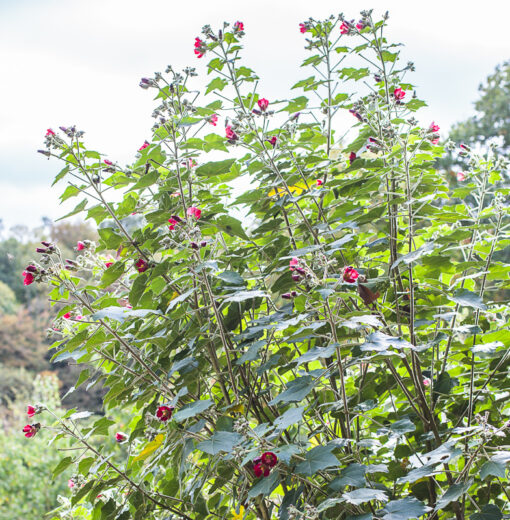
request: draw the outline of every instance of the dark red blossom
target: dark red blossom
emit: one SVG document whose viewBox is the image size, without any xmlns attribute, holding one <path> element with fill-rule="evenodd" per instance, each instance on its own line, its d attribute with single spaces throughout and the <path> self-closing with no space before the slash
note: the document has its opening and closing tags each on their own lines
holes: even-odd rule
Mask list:
<svg viewBox="0 0 510 520">
<path fill-rule="evenodd" d="M 352 164 L 357 158 L 356 154 L 355 152 L 351 152 L 349 155 L 349 163 Z"/>
<path fill-rule="evenodd" d="M 261 455 L 262 462 L 271 468 L 275 466 L 277 463 L 278 459 L 276 455 L 272 452 L 266 452 Z"/>
<path fill-rule="evenodd" d="M 22 275 L 24 278 L 23 284 L 26 286 L 27 286 L 33 283 L 34 281 L 34 275 L 26 270 L 24 271 L 23 271 Z"/>
<path fill-rule="evenodd" d="M 255 464 L 253 468 L 255 476 L 257 477 L 261 477 L 262 475 L 265 477 L 269 476 L 270 472 L 270 468 L 264 464 L 260 463 L 256 464 Z"/>
<path fill-rule="evenodd" d="M 113 162 L 107 159 L 106 159 L 102 162 L 105 162 L 103 163 L 109 166 L 113 166 Z"/>
<path fill-rule="evenodd" d="M 236 32 L 243 31 L 244 31 L 244 23 L 239 21 L 236 21 L 233 26 L 233 27 Z"/>
<path fill-rule="evenodd" d="M 164 422 L 168 421 L 171 417 L 173 412 L 174 407 L 170 407 L 164 405 L 160 406 L 159 406 L 156 412 L 156 416 L 160 421 Z"/>
<path fill-rule="evenodd" d="M 361 115 L 355 110 L 353 109 L 349 109 L 349 112 L 354 116 L 360 121 L 364 120 L 363 119 Z"/>
<path fill-rule="evenodd" d="M 179 222 L 172 217 L 168 219 L 169 224 L 170 222 L 169 229 L 170 230 L 174 230 L 176 225 L 179 224 L 177 223 Z"/>
<path fill-rule="evenodd" d="M 354 283 L 358 277 L 359 275 L 358 271 L 354 268 L 352 266 L 348 266 L 344 268 L 343 275 L 343 280 L 348 283 Z"/>
<path fill-rule="evenodd" d="M 27 408 L 27 414 L 29 418 L 31 418 L 36 414 L 36 410 L 34 406 L 28 405 Z"/>
<path fill-rule="evenodd" d="M 323 180 L 319 179 L 316 180 L 316 185 L 318 186 L 322 186 L 324 184 Z"/>
<path fill-rule="evenodd" d="M 304 23 L 300 23 L 299 25 L 299 29 L 302 34 L 306 33 L 308 29 L 307 28 Z"/>
<path fill-rule="evenodd" d="M 85 249 L 86 246 L 85 246 L 84 242 L 78 240 L 76 248 L 77 251 L 81 251 Z"/>
<path fill-rule="evenodd" d="M 111 267 L 114 263 L 113 261 L 108 261 L 106 262 L 105 263 L 105 267 L 107 268 Z"/>
<path fill-rule="evenodd" d="M 139 273 L 145 272 L 148 268 L 148 264 L 144 259 L 140 258 L 139 258 L 135 264 L 135 266 Z"/>
<path fill-rule="evenodd" d="M 350 25 L 348 22 L 344 21 L 343 21 L 340 27 L 340 33 L 343 34 L 348 34 L 350 29 Z"/>
</svg>

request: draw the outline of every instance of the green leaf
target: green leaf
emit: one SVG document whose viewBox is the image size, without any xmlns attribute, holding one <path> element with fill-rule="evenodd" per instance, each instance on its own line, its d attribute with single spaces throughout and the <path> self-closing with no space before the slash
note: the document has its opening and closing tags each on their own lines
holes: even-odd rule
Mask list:
<svg viewBox="0 0 510 520">
<path fill-rule="evenodd" d="M 473 513 L 470 517 L 470 520 L 502 520 L 503 516 L 502 511 L 495 505 L 491 504 L 487 504 L 481 507 L 481 512 Z"/>
<path fill-rule="evenodd" d="M 148 278 L 147 273 L 140 273 L 135 279 L 131 287 L 129 295 L 129 302 L 134 308 L 138 303 L 142 295 L 145 290 Z"/>
<path fill-rule="evenodd" d="M 217 90 L 221 91 L 226 87 L 228 83 L 225 79 L 219 77 L 215 77 L 207 86 L 207 88 L 205 94 L 207 94 L 212 91 Z"/>
<path fill-rule="evenodd" d="M 93 428 L 92 430 L 95 435 L 105 435 L 105 436 L 109 435 L 109 428 L 116 423 L 106 417 L 102 417 L 94 423 Z"/>
<path fill-rule="evenodd" d="M 504 479 L 506 478 L 506 467 L 503 463 L 490 460 L 483 464 L 480 470 L 480 477 L 484 480 L 489 476 L 493 476 L 498 477 Z"/>
<path fill-rule="evenodd" d="M 304 453 L 305 460 L 301 462 L 296 466 L 295 471 L 308 476 L 314 475 L 317 471 L 339 466 L 339 460 L 331 453 L 335 446 L 318 446 Z"/>
<path fill-rule="evenodd" d="M 423 478 L 431 476 L 437 474 L 436 467 L 437 464 L 427 464 L 412 470 L 405 476 L 401 477 L 397 480 L 397 484 L 413 483 Z"/>
<path fill-rule="evenodd" d="M 268 477 L 262 477 L 248 492 L 248 497 L 254 498 L 260 495 L 269 496 L 279 484 L 279 476 L 278 472 L 273 470 Z"/>
<path fill-rule="evenodd" d="M 305 376 L 303 377 L 297 378 L 289 382 L 285 391 L 276 396 L 273 400 L 269 402 L 270 405 L 274 405 L 280 402 L 286 403 L 293 402 L 300 402 L 309 394 L 314 387 L 314 380 L 309 376 Z"/>
<path fill-rule="evenodd" d="M 286 111 L 290 113 L 294 113 L 304 109 L 307 106 L 308 102 L 308 98 L 304 96 L 300 96 L 289 101 L 288 105 L 282 109 L 282 111 Z"/>
<path fill-rule="evenodd" d="M 173 415 L 174 421 L 181 422 L 187 419 L 195 416 L 203 412 L 209 408 L 214 404 L 212 400 L 209 399 L 205 400 L 201 400 L 186 404 Z"/>
<path fill-rule="evenodd" d="M 403 520 L 416 519 L 432 510 L 420 501 L 413 497 L 407 497 L 400 500 L 392 501 L 385 505 L 382 511 L 385 514 L 382 516 L 383 520 Z"/>
<path fill-rule="evenodd" d="M 487 307 L 478 295 L 466 289 L 456 291 L 452 296 L 447 297 L 452 301 L 462 306 L 465 306 L 480 310 L 485 310 Z"/>
<path fill-rule="evenodd" d="M 227 302 L 240 302 L 251 299 L 258 298 L 265 298 L 269 296 L 263 291 L 259 290 L 253 290 L 249 291 L 243 290 L 242 291 L 238 291 L 232 295 L 227 297 L 222 301 Z"/>
<path fill-rule="evenodd" d="M 352 463 L 342 470 L 340 476 L 336 478 L 329 484 L 329 488 L 336 492 L 339 491 L 347 486 L 358 487 L 365 486 L 366 482 L 365 475 L 367 471 L 367 467 L 357 463 Z"/>
<path fill-rule="evenodd" d="M 211 455 L 216 455 L 222 452 L 231 452 L 235 446 L 242 442 L 243 438 L 241 434 L 223 431 L 215 432 L 211 438 L 205 441 L 200 442 L 196 448 Z"/>
<path fill-rule="evenodd" d="M 284 430 L 293 424 L 301 421 L 303 413 L 305 407 L 294 407 L 296 408 L 291 408 L 284 412 L 281 416 L 276 419 L 273 424 L 276 428 L 280 430 Z"/>
<path fill-rule="evenodd" d="M 125 270 L 125 263 L 118 261 L 112 265 L 105 270 L 102 276 L 100 284 L 100 288 L 106 288 L 121 277 Z"/>
<path fill-rule="evenodd" d="M 333 356 L 336 351 L 337 346 L 338 345 L 334 344 L 327 347 L 315 347 L 310 350 L 298 358 L 297 361 L 298 366 L 302 364 L 317 360 L 318 359 L 324 359 Z"/>
<path fill-rule="evenodd" d="M 56 219 L 56 222 L 64 219 L 79 213 L 84 210 L 87 204 L 87 199 L 84 199 L 70 212 L 62 217 Z"/>
<path fill-rule="evenodd" d="M 242 276 L 240 276 L 237 272 L 231 271 L 225 271 L 221 273 L 220 273 L 216 276 L 225 282 L 229 284 L 240 286 L 245 285 L 246 283 Z"/>
<path fill-rule="evenodd" d="M 361 488 L 343 494 L 342 496 L 344 500 L 350 503 L 355 505 L 359 505 L 373 500 L 377 500 L 383 502 L 388 501 L 388 497 L 384 491 L 375 489 L 367 488 Z"/>
<path fill-rule="evenodd" d="M 435 511 L 439 511 L 441 509 L 445 507 L 452 502 L 457 500 L 461 497 L 468 491 L 474 481 L 470 480 L 468 482 L 464 483 L 453 484 L 438 500 L 436 504 Z"/>
<path fill-rule="evenodd" d="M 196 174 L 199 176 L 208 176 L 208 177 L 220 175 L 229 172 L 232 165 L 235 161 L 235 159 L 225 159 L 227 160 L 220 161 L 208 162 L 196 168 Z"/>
<path fill-rule="evenodd" d="M 412 252 L 400 257 L 392 264 L 391 269 L 393 269 L 403 262 L 407 265 L 417 260 L 423 256 L 435 250 L 436 246 L 434 242 L 429 242 Z"/>
<path fill-rule="evenodd" d="M 236 236 L 241 238 L 247 240 L 249 239 L 244 230 L 240 221 L 233 217 L 226 215 L 220 215 L 211 222 L 214 225 L 219 229 L 227 233 L 232 236 Z"/>
<path fill-rule="evenodd" d="M 73 463 L 73 458 L 71 457 L 66 457 L 60 461 L 57 466 L 53 469 L 52 478 L 53 480 Z"/>
<path fill-rule="evenodd" d="M 137 181 L 135 185 L 130 188 L 129 191 L 133 191 L 143 189 L 150 186 L 154 185 L 157 181 L 160 175 L 160 173 L 157 169 L 153 169 L 148 173 L 144 175 Z"/>
</svg>

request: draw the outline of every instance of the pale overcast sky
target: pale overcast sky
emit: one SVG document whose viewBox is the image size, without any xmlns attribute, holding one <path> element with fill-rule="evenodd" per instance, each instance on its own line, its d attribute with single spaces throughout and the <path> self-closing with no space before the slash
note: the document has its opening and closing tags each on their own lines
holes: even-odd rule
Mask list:
<svg viewBox="0 0 510 520">
<path fill-rule="evenodd" d="M 471 114 L 479 83 L 500 63 L 510 58 L 510 44 L 507 25 L 510 18 L 510 0 L 437 0 L 419 1 L 374 0 L 365 3 L 341 0 L 271 0 L 250 1 L 204 0 L 30 0 L 0 0 L 0 62 L 2 72 L 0 90 L 0 216 L 8 228 L 14 224 L 39 225 L 43 215 L 54 219 L 64 213 L 58 202 L 59 189 L 50 189 L 51 181 L 61 165 L 36 153 L 42 146 L 46 129 L 75 124 L 86 133 L 87 147 L 97 149 L 122 163 L 128 163 L 143 140 L 150 137 L 153 92 L 138 88 L 139 79 L 165 69 L 167 63 L 179 68 L 192 64 L 203 74 L 206 63 L 193 57 L 193 42 L 205 23 L 217 26 L 224 20 L 244 22 L 247 35 L 244 40 L 246 64 L 255 69 L 262 79 L 259 89 L 265 97 L 272 99 L 298 95 L 295 91 L 289 95 L 289 87 L 308 74 L 298 67 L 305 55 L 303 36 L 298 32 L 298 24 L 310 16 L 317 18 L 343 11 L 348 18 L 358 18 L 360 9 L 374 7 L 378 17 L 386 10 L 390 11 L 388 38 L 405 44 L 402 55 L 416 64 L 416 72 L 408 78 L 418 87 L 418 95 L 430 105 L 420 116 L 423 121 L 435 120 L 444 129 Z"/>
</svg>

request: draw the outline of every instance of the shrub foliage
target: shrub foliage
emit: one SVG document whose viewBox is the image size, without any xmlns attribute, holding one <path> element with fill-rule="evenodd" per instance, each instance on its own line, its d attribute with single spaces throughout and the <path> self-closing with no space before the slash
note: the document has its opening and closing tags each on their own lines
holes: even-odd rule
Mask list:
<svg viewBox="0 0 510 520">
<path fill-rule="evenodd" d="M 104 399 L 106 416 L 82 428 L 80 422 L 87 412 L 71 410 L 52 425 L 76 445 L 57 468 L 75 467 L 77 485 L 71 499 L 56 516 L 101 519 L 235 518 L 290 519 L 348 518 L 398 520 L 414 518 L 501 519 L 507 505 L 506 465 L 508 461 L 508 314 L 501 289 L 508 288 L 508 267 L 497 254 L 508 244 L 508 212 L 501 180 L 506 164 L 491 148 L 483 157 L 464 145 L 456 149 L 470 164 L 453 188 L 435 164 L 451 143 L 441 143 L 435 123 L 421 127 L 414 113 L 425 105 L 409 82 L 413 65 L 399 63 L 399 47 L 384 38 L 386 18 L 375 20 L 367 11 L 356 24 L 338 16 L 321 21 L 310 19 L 299 26 L 310 54 L 302 63 L 307 77 L 293 86 L 297 97 L 278 101 L 258 89 L 258 75 L 241 62 L 243 23 L 226 24 L 218 32 L 206 26 L 194 49 L 211 78 L 204 93 L 197 92 L 195 69 L 173 70 L 140 81 L 156 98 L 152 139 L 141 146 L 134 164 L 124 167 L 85 146 L 82 133 L 74 127 L 48 132 L 45 153 L 66 163 L 56 179 L 69 181 L 62 198 L 80 198 L 72 214 L 83 213 L 98 224 L 99 243 L 83 243 L 77 260 L 65 260 L 53 246 L 36 263 L 35 281 L 48 281 L 52 300 L 62 303 L 55 359 L 71 358 L 88 365 L 76 385 L 101 380 L 109 390 Z M 115 449 L 101 441 L 118 429 L 107 413 L 121 409 L 133 417 Z M 43 428 L 52 424 L 46 410 L 40 418 Z"/>
</svg>

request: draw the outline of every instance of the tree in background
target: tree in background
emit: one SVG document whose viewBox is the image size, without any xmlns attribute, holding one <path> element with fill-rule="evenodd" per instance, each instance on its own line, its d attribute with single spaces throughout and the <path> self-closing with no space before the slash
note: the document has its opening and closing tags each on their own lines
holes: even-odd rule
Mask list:
<svg viewBox="0 0 510 520">
<path fill-rule="evenodd" d="M 503 152 L 510 149 L 510 60 L 497 66 L 495 70 L 479 87 L 480 97 L 474 104 L 476 114 L 465 121 L 455 124 L 450 133 L 451 139 L 471 145 L 480 144 L 485 145 L 494 140 Z"/>
</svg>

